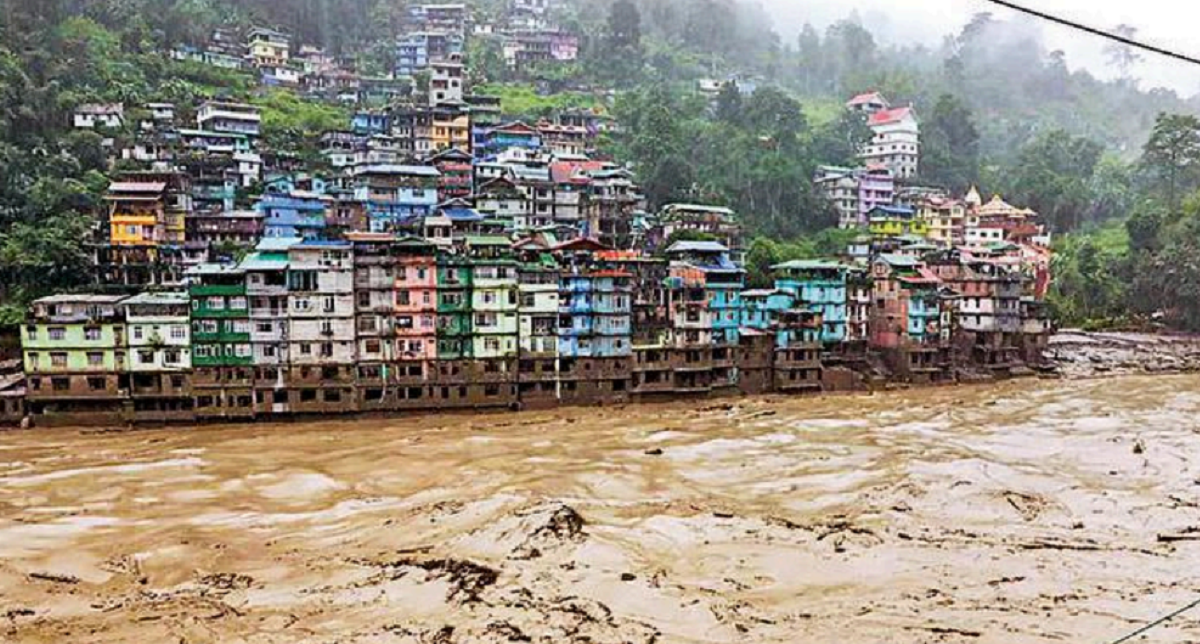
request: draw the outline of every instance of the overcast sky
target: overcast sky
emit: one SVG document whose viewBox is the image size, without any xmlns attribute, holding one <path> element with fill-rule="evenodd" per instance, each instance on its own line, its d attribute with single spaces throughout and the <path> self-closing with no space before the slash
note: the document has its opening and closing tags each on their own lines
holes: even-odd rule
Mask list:
<svg viewBox="0 0 1200 644">
<path fill-rule="evenodd" d="M 777 31 L 790 43 L 806 20 L 820 29 L 856 10 L 870 29 L 888 42 L 907 43 L 919 39 L 937 47 L 945 34 L 958 31 L 973 14 L 986 10 L 1001 18 L 1012 17 L 1012 11 L 983 0 L 748 0 L 764 5 L 777 20 Z M 1200 36 L 1196 30 L 1200 20 L 1200 3 L 1195 0 L 1019 0 L 1020 4 L 1102 29 L 1110 29 L 1122 23 L 1139 28 L 1138 39 L 1200 59 Z M 1048 50 L 1063 49 L 1072 68 L 1085 67 L 1098 76 L 1107 77 L 1113 73 L 1106 66 L 1103 51 L 1105 40 L 1048 23 L 1044 29 Z M 1167 86 L 1188 97 L 1200 92 L 1200 67 L 1146 52 L 1136 73 L 1142 80 L 1142 87 Z"/>
</svg>

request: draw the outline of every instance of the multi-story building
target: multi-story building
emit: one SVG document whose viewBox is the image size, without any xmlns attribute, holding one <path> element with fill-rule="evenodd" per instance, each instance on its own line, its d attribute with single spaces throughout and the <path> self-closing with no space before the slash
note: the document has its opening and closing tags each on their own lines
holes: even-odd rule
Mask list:
<svg viewBox="0 0 1200 644">
<path fill-rule="evenodd" d="M 868 117 L 868 124 L 874 133 L 873 138 L 860 155 L 866 165 L 878 164 L 887 167 L 897 178 L 906 179 L 916 176 L 919 167 L 920 149 L 920 131 L 918 121 L 912 106 L 879 111 Z"/>
<path fill-rule="evenodd" d="M 447 102 L 431 109 L 432 120 L 431 124 L 432 132 L 431 142 L 433 151 L 440 151 L 455 148 L 470 151 L 472 143 L 471 112 L 464 105 Z"/>
<path fill-rule="evenodd" d="M 963 244 L 965 240 L 966 209 L 963 202 L 952 199 L 935 197 L 922 200 L 918 206 L 917 217 L 927 223 L 929 240 L 944 247 Z"/>
<path fill-rule="evenodd" d="M 667 300 L 671 324 L 671 346 L 682 359 L 676 360 L 674 376 L 676 391 L 682 393 L 706 391 L 736 386 L 736 348 L 739 344 L 739 331 L 742 314 L 741 293 L 745 272 L 730 259 L 728 247 L 716 242 L 676 242 L 665 251 L 671 261 Z"/>
<path fill-rule="evenodd" d="M 474 152 L 477 159 L 484 160 L 493 160 L 501 153 L 512 148 L 529 151 L 536 151 L 542 148 L 541 135 L 537 129 L 519 121 L 496 126 L 480 134 L 478 144 Z"/>
<path fill-rule="evenodd" d="M 633 242 L 632 226 L 635 213 L 645 210 L 645 200 L 634 180 L 632 173 L 624 168 L 607 167 L 587 171 L 588 179 L 585 212 L 585 225 L 580 229 L 580 222 L 571 218 L 572 210 L 564 207 L 561 217 L 556 206 L 555 224 L 563 228 L 576 228 L 583 236 L 594 237 L 609 248 L 630 249 Z M 681 230 L 693 225 L 710 226 L 700 221 L 712 217 L 711 228 L 717 231 L 717 237 L 731 244 L 730 248 L 740 248 L 740 226 L 714 220 L 726 215 L 713 212 L 708 213 L 688 212 L 683 206 L 667 206 L 670 214 L 667 226 L 674 230 Z M 579 203 L 571 184 L 556 185 L 556 200 L 568 205 Z"/>
<path fill-rule="evenodd" d="M 390 232 L 419 224 L 421 218 L 431 214 L 438 203 L 438 181 L 441 175 L 436 168 L 431 166 L 385 165 L 369 165 L 354 168 L 353 174 L 356 187 L 354 196 L 367 205 L 368 223 L 372 232 Z"/>
<path fill-rule="evenodd" d="M 187 214 L 192 209 L 186 177 L 177 173 L 136 173 L 127 175 L 120 181 L 110 184 L 105 196 L 108 207 L 108 228 L 106 238 L 97 248 L 97 263 L 100 269 L 100 280 L 107 285 L 135 286 L 179 284 L 181 276 Z"/>
<path fill-rule="evenodd" d="M 124 313 L 128 346 L 129 390 L 132 400 L 133 421 L 141 422 L 188 421 L 194 419 L 193 408 L 191 342 L 190 298 L 187 292 L 141 293 L 121 301 L 119 307 Z"/>
<path fill-rule="evenodd" d="M 669 204 L 664 207 L 659 216 L 662 227 L 662 238 L 668 241 L 676 232 L 701 233 L 710 235 L 727 248 L 733 260 L 739 260 L 742 247 L 742 228 L 733 210 L 722 207 L 692 204 Z"/>
<path fill-rule="evenodd" d="M 190 281 L 189 293 L 192 307 L 192 359 L 194 367 L 192 384 L 195 397 L 195 414 L 198 419 L 221 418 L 248 418 L 254 415 L 253 392 L 253 356 L 249 310 L 244 270 L 237 266 L 221 264 L 202 264 L 188 270 Z"/>
<path fill-rule="evenodd" d="M 428 400 L 433 394 L 432 390 L 421 388 L 436 379 L 437 373 L 439 326 L 439 278 L 436 246 L 423 239 L 410 237 L 397 241 L 394 247 L 396 252 L 394 320 L 395 348 L 392 357 L 396 376 L 397 394 L 400 406 L 428 406 Z"/>
<path fill-rule="evenodd" d="M 318 240 L 326 238 L 327 214 L 334 199 L 328 196 L 304 191 L 293 191 L 286 193 L 268 191 L 257 204 L 257 210 L 263 215 L 264 237 L 271 238 L 298 238 Z"/>
<path fill-rule="evenodd" d="M 287 380 L 290 391 L 289 403 L 294 413 L 340 412 L 355 409 L 354 373 L 357 356 L 356 346 L 353 251 L 351 243 L 338 241 L 304 240 L 288 249 L 288 350 L 289 368 Z"/>
<path fill-rule="evenodd" d="M 200 130 L 221 133 L 241 134 L 253 138 L 260 136 L 262 116 L 259 108 L 252 105 L 215 101 L 207 101 L 200 106 L 196 116 L 197 124 Z"/>
<path fill-rule="evenodd" d="M 433 155 L 427 161 L 441 173 L 438 180 L 438 202 L 442 203 L 456 199 L 464 199 L 470 197 L 473 192 L 473 158 L 470 153 L 458 148 L 449 148 Z"/>
<path fill-rule="evenodd" d="M 432 31 L 421 31 L 407 34 L 400 39 L 397 45 L 394 72 L 399 77 L 411 77 L 419 72 L 427 70 L 433 62 L 448 60 L 452 54 L 463 54 L 463 34 Z"/>
<path fill-rule="evenodd" d="M 49 424 L 121 424 L 126 418 L 126 405 L 129 398 L 129 386 L 126 329 L 120 296 L 96 295 L 58 295 L 34 301 L 22 335 L 24 370 L 27 377 L 27 408 L 43 422 Z"/>
<path fill-rule="evenodd" d="M 428 98 L 430 107 L 436 107 L 446 104 L 458 106 L 464 105 L 465 83 L 465 68 L 463 64 L 461 54 L 454 53 L 449 55 L 446 60 L 431 62 L 430 67 L 429 94 Z"/>
<path fill-rule="evenodd" d="M 558 339 L 560 292 L 558 264 L 547 259 L 546 247 L 538 247 L 530 250 L 518 266 L 518 395 L 522 406 L 534 407 L 557 403 L 559 399 L 558 361 L 559 355 Z"/>
<path fill-rule="evenodd" d="M 838 262 L 819 260 L 796 260 L 772 267 L 776 276 L 775 287 L 795 294 L 797 307 L 818 316 L 821 324 L 819 340 L 826 345 L 834 345 L 844 342 L 847 338 L 847 281 L 848 267 Z"/>
<path fill-rule="evenodd" d="M 253 369 L 254 407 L 256 414 L 265 416 L 290 413 L 291 409 L 288 388 L 290 322 L 289 317 L 288 273 L 290 248 L 301 242 L 301 238 L 264 238 L 254 252 L 246 256 L 238 266 L 245 273 L 246 292 L 249 306 L 250 336 Z"/>
<path fill-rule="evenodd" d="M 866 226 L 868 213 L 876 207 L 892 205 L 895 193 L 895 182 L 890 170 L 881 166 L 856 169 L 825 166 L 818 168 L 815 184 L 822 189 L 839 214 L 839 228 L 848 229 Z"/>
<path fill-rule="evenodd" d="M 906 237 L 926 237 L 929 233 L 929 221 L 918 217 L 915 210 L 906 207 L 892 206 L 878 206 L 870 211 L 867 216 L 870 234 L 877 239 Z"/>
<path fill-rule="evenodd" d="M 267 28 L 254 28 L 247 34 L 247 46 L 252 63 L 258 67 L 283 67 L 288 64 L 290 56 L 290 38 L 287 34 Z"/>
</svg>

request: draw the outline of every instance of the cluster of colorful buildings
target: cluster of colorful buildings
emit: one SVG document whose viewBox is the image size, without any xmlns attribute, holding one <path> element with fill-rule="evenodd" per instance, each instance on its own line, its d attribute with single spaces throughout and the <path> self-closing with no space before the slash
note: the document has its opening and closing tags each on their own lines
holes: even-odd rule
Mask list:
<svg viewBox="0 0 1200 644">
<path fill-rule="evenodd" d="M 182 284 L 126 294 L 63 294 L 35 301 L 21 332 L 26 386 L 21 407 L 3 412 L 10 422 L 27 415 L 37 425 L 187 422 L 300 415 L 447 409 L 517 408 L 745 393 L 810 392 L 867 387 L 885 369 L 889 377 L 908 382 L 953 382 L 964 368 L 1004 376 L 1038 361 L 1050 330 L 1042 305 L 1046 276 L 1012 249 L 938 249 L 919 253 L 882 237 L 869 261 L 804 260 L 775 265 L 772 288 L 747 289 L 744 270 L 724 244 L 714 241 L 676 241 L 657 253 L 615 249 L 586 236 L 562 240 L 547 230 L 515 237 L 472 230 L 443 237 L 351 230 L 338 239 L 264 236 L 242 259 L 187 267 Z"/>
<path fill-rule="evenodd" d="M 96 285 L 88 292 L 36 300 L 21 331 L 25 379 L 0 386 L 0 420 L 53 424 L 156 423 L 435 409 L 515 408 L 746 393 L 850 390 L 892 379 L 913 383 L 950 382 L 969 372 L 1005 376 L 1039 362 L 1050 329 L 1042 303 L 1049 283 L 1049 245 L 1035 213 L 972 192 L 959 201 L 935 190 L 899 185 L 888 158 L 859 169 L 823 168 L 819 177 L 844 219 L 863 233 L 840 258 L 786 262 L 774 267 L 769 288 L 746 288 L 744 233 L 737 212 L 717 205 L 674 203 L 650 213 L 632 171 L 596 153 L 608 119 L 588 111 L 564 112 L 534 123 L 501 122 L 498 99 L 470 94 L 459 52 L 452 47 L 408 61 L 431 73 L 425 95 L 354 112 L 345 128 L 319 137 L 319 165 L 261 143 L 263 116 L 255 106 L 215 100 L 196 105 L 87 106 L 74 116 L 78 128 L 134 128 L 94 231 Z M 408 34 L 460 34 L 473 26 L 460 4 L 410 6 Z M 286 37 L 257 29 L 247 54 L 264 70 L 293 62 Z M 533 29 L 550 8 L 544 0 L 515 0 L 512 12 Z M 889 110 L 882 99 L 858 109 Z"/>
<path fill-rule="evenodd" d="M 170 52 L 171 59 L 254 73 L 261 86 L 287 88 L 308 96 L 356 104 L 385 104 L 414 94 L 420 74 L 438 74 L 437 65 L 463 57 L 468 38 L 476 38 L 495 48 L 509 69 L 518 73 L 537 65 L 571 63 L 579 57 L 580 37 L 559 26 L 556 19 L 557 3 L 549 0 L 511 0 L 494 17 L 482 18 L 466 3 L 428 3 L 406 5 L 395 37 L 391 69 L 386 75 L 373 76 L 360 73 L 353 57 L 332 56 L 321 48 L 300 43 L 290 34 L 266 27 L 256 27 L 243 31 L 226 28 L 217 29 L 203 46 L 181 45 Z"/>
</svg>

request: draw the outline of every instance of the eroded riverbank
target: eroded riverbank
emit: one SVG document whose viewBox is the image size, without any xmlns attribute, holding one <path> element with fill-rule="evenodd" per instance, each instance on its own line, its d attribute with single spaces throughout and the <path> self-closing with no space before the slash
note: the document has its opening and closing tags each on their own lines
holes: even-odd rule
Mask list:
<svg viewBox="0 0 1200 644">
<path fill-rule="evenodd" d="M 1200 375 L 1045 381 L 821 398 L 756 398 L 660 406 L 150 431 L 105 435 L 56 430 L 9 434 L 0 448 L 0 634 L 20 642 L 238 641 L 253 642 L 824 642 L 1104 642 L 1194 598 L 1200 575 L 1200 391 Z M 1200 626 L 1184 620 L 1155 632 L 1155 642 L 1198 641 Z"/>
</svg>

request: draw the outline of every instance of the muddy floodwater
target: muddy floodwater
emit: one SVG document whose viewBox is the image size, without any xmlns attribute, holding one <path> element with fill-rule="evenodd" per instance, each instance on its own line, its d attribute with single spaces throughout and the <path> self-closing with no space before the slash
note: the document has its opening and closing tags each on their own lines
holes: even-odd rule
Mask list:
<svg viewBox="0 0 1200 644">
<path fill-rule="evenodd" d="M 101 433 L 53 430 L 0 434 L 0 642 L 575 642 L 1106 643 L 1196 598 L 1200 592 L 1200 376 L 1134 376 L 1090 381 L 1038 381 L 840 397 L 743 399 L 510 414 L 437 416 Z M 1151 633 L 1154 643 L 1200 642 L 1200 613 L 1186 615 Z"/>
</svg>

